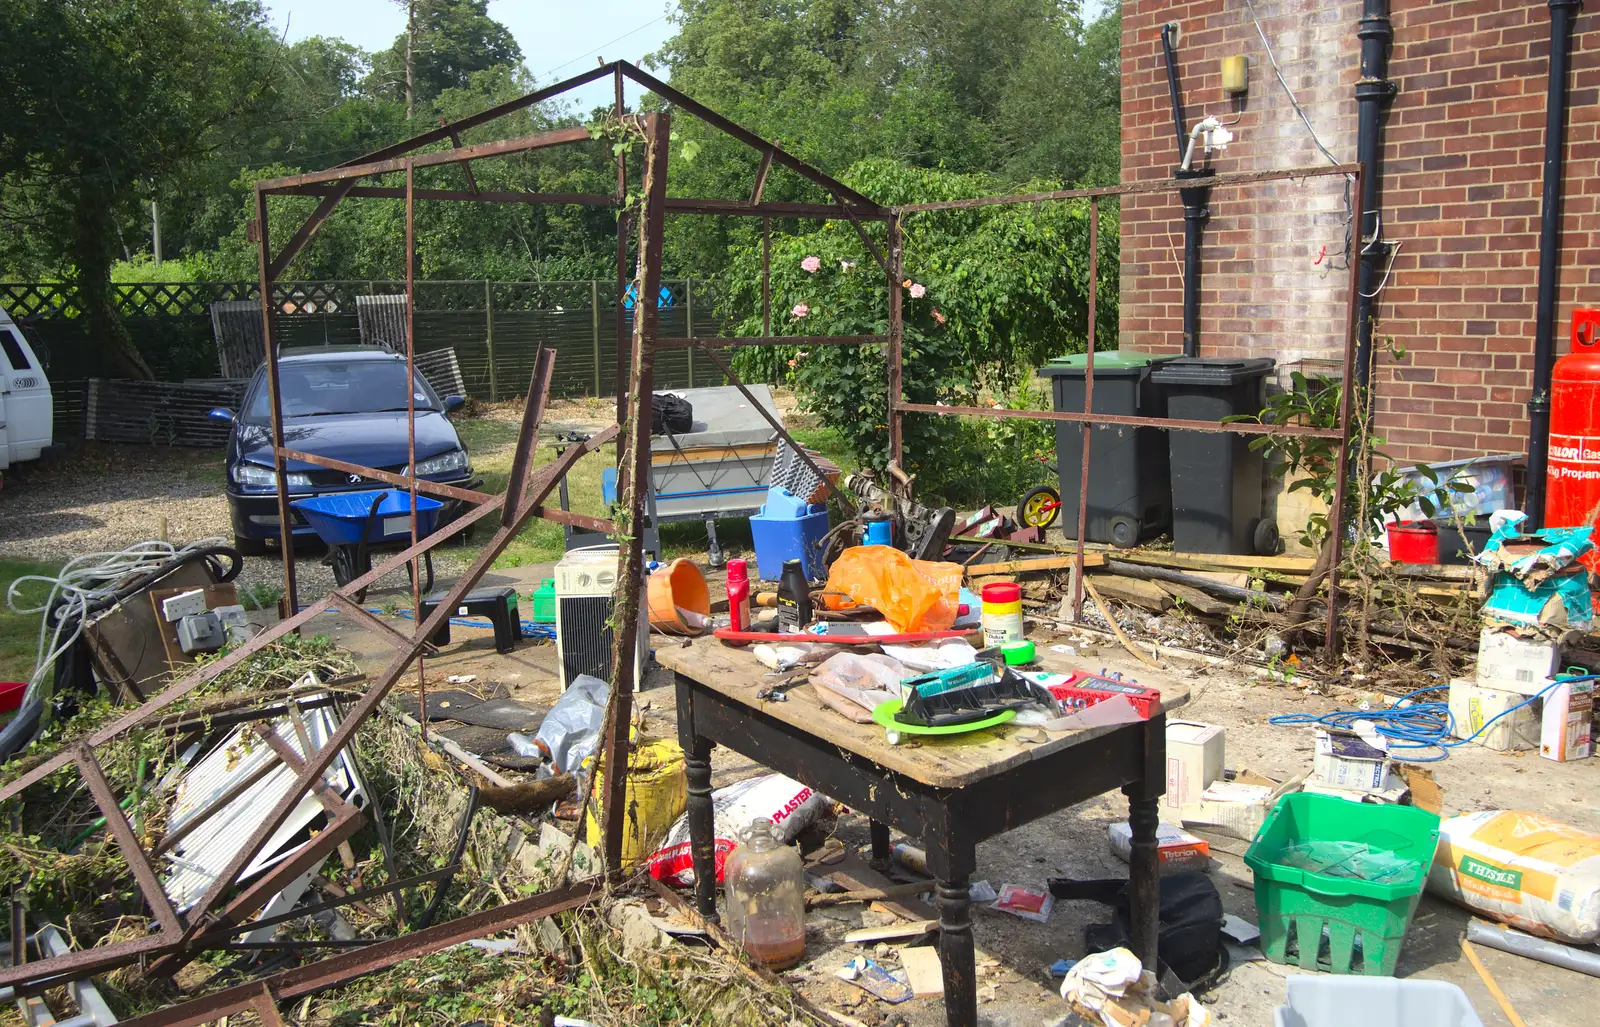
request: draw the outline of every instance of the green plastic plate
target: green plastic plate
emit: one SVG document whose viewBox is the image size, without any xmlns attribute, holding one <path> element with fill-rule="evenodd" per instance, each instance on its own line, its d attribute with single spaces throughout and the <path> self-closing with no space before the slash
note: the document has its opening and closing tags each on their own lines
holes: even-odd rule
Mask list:
<svg viewBox="0 0 1600 1027">
<path fill-rule="evenodd" d="M 889 730 L 910 735 L 957 735 L 996 726 L 1014 719 L 1017 711 L 1008 709 L 986 718 L 962 724 L 939 726 L 925 726 L 901 723 L 893 718 L 901 708 L 902 700 L 892 699 L 879 704 L 872 712 L 873 721 Z"/>
</svg>

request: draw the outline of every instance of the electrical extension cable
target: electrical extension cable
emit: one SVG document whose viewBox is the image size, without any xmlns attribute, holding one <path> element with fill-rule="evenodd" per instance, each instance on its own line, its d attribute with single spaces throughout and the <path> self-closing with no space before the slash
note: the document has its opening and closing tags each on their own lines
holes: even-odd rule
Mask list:
<svg viewBox="0 0 1600 1027">
<path fill-rule="evenodd" d="M 207 538 L 179 547 L 156 539 L 137 543 L 122 550 L 84 554 L 67 561 L 57 575 L 23 575 L 13 580 L 7 591 L 6 604 L 12 613 L 23 615 L 42 614 L 34 668 L 23 700 L 24 704 L 37 697 L 45 677 L 56 661 L 78 638 L 91 615 L 119 601 L 126 593 L 148 585 L 177 563 L 220 555 L 231 555 L 234 565 L 217 580 L 231 580 L 241 567 L 237 552 L 228 547 L 224 538 Z M 47 584 L 51 587 L 44 604 L 24 607 L 20 589 L 27 581 Z"/>
<path fill-rule="evenodd" d="M 1391 755 L 1407 762 L 1437 762 L 1448 758 L 1449 750 L 1471 742 L 1501 719 L 1532 703 L 1560 685 L 1573 682 L 1600 679 L 1600 674 L 1560 676 L 1538 692 L 1491 718 L 1466 738 L 1454 739 L 1455 722 L 1446 702 L 1421 702 L 1403 705 L 1414 696 L 1439 689 L 1438 685 L 1415 690 L 1400 698 L 1386 711 L 1340 711 L 1320 716 L 1309 714 L 1282 714 L 1269 719 L 1270 724 L 1281 726 L 1307 725 L 1353 731 L 1356 722 L 1371 722 L 1378 734 L 1391 741 Z M 1433 749 L 1440 750 L 1437 756 L 1401 756 L 1393 749 Z"/>
</svg>

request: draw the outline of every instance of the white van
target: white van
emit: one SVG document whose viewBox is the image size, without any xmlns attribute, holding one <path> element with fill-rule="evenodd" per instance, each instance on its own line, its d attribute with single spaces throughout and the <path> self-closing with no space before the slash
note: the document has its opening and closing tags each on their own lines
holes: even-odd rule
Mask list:
<svg viewBox="0 0 1600 1027">
<path fill-rule="evenodd" d="M 8 313 L 0 307 L 0 472 L 19 462 L 38 459 L 53 447 L 53 403 L 50 384 L 36 355 Z"/>
</svg>

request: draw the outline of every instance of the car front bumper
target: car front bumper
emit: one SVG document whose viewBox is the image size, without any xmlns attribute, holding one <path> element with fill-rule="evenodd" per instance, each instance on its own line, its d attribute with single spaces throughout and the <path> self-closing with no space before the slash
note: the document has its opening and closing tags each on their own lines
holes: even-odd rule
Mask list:
<svg viewBox="0 0 1600 1027">
<path fill-rule="evenodd" d="M 237 538 L 258 540 L 277 539 L 281 536 L 276 493 L 239 493 L 230 489 L 227 494 L 233 533 Z M 436 497 L 443 503 L 438 522 L 442 526 L 453 521 L 469 503 L 459 499 Z M 299 511 L 290 507 L 291 533 L 298 538 L 315 538 L 316 534 Z M 366 482 L 360 488 L 344 489 L 321 489 L 290 493 L 290 502 L 315 496 L 380 487 L 378 483 Z M 436 483 L 475 491 L 482 486 L 482 478 L 469 477 Z"/>
</svg>

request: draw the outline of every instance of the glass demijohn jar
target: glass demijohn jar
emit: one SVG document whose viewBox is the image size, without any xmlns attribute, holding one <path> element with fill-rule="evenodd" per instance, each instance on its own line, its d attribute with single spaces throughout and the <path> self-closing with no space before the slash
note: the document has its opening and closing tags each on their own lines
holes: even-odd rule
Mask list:
<svg viewBox="0 0 1600 1027">
<path fill-rule="evenodd" d="M 729 855 L 724 868 L 729 933 L 755 959 L 771 969 L 787 969 L 800 963 L 805 948 L 804 877 L 801 859 L 793 847 L 783 844 L 772 823 L 758 818 L 742 835 L 741 844 Z"/>
</svg>

